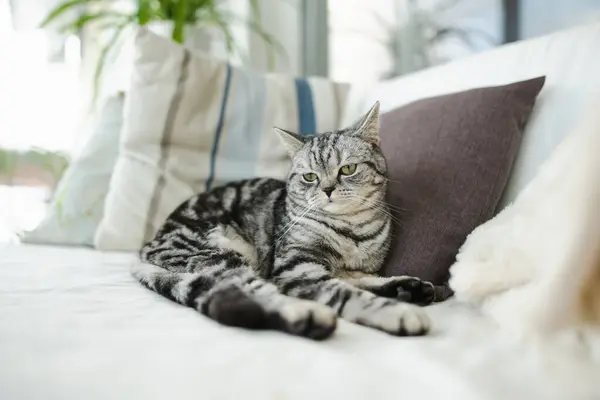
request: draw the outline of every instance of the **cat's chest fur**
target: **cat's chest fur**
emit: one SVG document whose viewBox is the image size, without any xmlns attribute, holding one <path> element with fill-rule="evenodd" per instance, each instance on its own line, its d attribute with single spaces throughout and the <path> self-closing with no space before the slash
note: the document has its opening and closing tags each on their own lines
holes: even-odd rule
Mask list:
<svg viewBox="0 0 600 400">
<path fill-rule="evenodd" d="M 332 249 L 334 254 L 330 263 L 335 271 L 358 271 L 372 273 L 377 272 L 381 267 L 387 248 L 385 241 L 375 240 L 357 240 L 355 236 L 360 236 L 360 232 L 354 232 L 353 237 L 338 234 L 332 235 L 323 235 L 321 245 Z"/>
<path fill-rule="evenodd" d="M 340 269 L 354 269 L 358 270 L 363 269 L 371 269 L 373 262 L 373 255 L 371 249 L 371 244 L 367 243 L 357 242 L 349 238 L 344 237 L 340 237 L 333 247 L 341 256 L 336 266 Z"/>
</svg>

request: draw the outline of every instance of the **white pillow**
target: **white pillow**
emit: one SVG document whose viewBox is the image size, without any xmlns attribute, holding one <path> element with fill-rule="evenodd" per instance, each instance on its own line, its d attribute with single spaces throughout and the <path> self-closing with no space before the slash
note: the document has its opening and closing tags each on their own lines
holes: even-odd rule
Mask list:
<svg viewBox="0 0 600 400">
<path fill-rule="evenodd" d="M 577 324 L 577 311 L 580 291 L 591 268 L 598 267 L 590 259 L 600 244 L 600 221 L 598 217 L 600 186 L 598 175 L 600 168 L 600 102 L 596 102 L 571 134 L 560 144 L 535 177 L 519 195 L 513 204 L 507 207 L 494 218 L 473 231 L 460 250 L 456 262 L 451 268 L 450 286 L 455 292 L 457 300 L 480 304 L 486 312 L 504 325 L 522 331 L 544 332 Z"/>
<path fill-rule="evenodd" d="M 72 161 L 61 179 L 46 215 L 42 222 L 34 229 L 23 234 L 21 240 L 27 243 L 67 245 L 77 245 L 92 246 L 96 230 L 103 214 L 104 204 L 109 188 L 109 183 L 117 157 L 119 140 L 123 119 L 123 112 L 124 94 L 120 93 L 108 98 L 104 104 L 100 113 L 98 122 L 91 136 L 79 155 Z"/>
<path fill-rule="evenodd" d="M 126 100 L 122 142 L 106 202 L 104 217 L 96 233 L 95 244 L 101 250 L 135 250 L 152 237 L 169 214 L 181 203 L 194 194 L 231 181 L 259 176 L 284 179 L 289 167 L 288 154 L 271 127 L 276 126 L 305 134 L 338 129 L 348 89 L 347 85 L 334 83 L 322 78 L 298 78 L 277 74 L 262 74 L 233 67 L 222 61 L 195 54 L 181 46 L 141 28 L 136 36 L 136 53 L 131 87 Z"/>
</svg>

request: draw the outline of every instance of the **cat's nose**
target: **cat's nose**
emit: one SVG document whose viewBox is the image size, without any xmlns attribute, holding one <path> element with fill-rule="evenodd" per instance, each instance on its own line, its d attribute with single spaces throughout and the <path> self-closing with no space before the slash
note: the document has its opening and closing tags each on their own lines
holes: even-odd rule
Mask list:
<svg viewBox="0 0 600 400">
<path fill-rule="evenodd" d="M 332 192 L 335 190 L 335 187 L 327 187 L 329 188 L 324 188 L 322 189 L 325 194 L 329 197 L 331 197 Z"/>
</svg>

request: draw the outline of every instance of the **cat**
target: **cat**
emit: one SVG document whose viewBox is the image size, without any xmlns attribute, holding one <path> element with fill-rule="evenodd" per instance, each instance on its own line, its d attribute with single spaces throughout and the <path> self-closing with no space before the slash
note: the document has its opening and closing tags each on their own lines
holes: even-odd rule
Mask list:
<svg viewBox="0 0 600 400">
<path fill-rule="evenodd" d="M 384 199 L 387 185 L 386 162 L 379 145 L 379 105 L 378 101 L 356 124 L 347 129 L 310 136 L 303 136 L 274 127 L 293 160 L 286 182 L 268 178 L 260 178 L 234 182 L 194 196 L 174 210 L 151 241 L 147 242 L 139 252 L 139 261 L 132 265 L 132 274 L 143 285 L 169 299 L 195 309 L 206 316 L 225 325 L 253 329 L 272 329 L 317 340 L 325 339 L 335 331 L 338 316 L 345 320 L 400 336 L 424 335 L 430 330 L 430 320 L 422 306 L 434 301 L 434 289 L 431 283 L 405 276 L 386 278 L 376 275 L 382 267 L 390 246 L 393 220 Z"/>
</svg>

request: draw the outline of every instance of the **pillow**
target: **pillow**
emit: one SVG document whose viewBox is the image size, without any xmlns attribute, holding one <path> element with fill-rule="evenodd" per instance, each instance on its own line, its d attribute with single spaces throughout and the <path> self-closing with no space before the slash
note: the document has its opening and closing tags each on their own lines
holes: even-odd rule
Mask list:
<svg viewBox="0 0 600 400">
<path fill-rule="evenodd" d="M 381 115 L 381 144 L 388 163 L 388 200 L 397 223 L 391 251 L 384 269 L 386 275 L 412 275 L 441 286 L 447 282 L 448 270 L 467 235 L 476 227 L 492 217 L 507 182 L 520 145 L 525 125 L 544 82 L 543 77 L 502 86 L 480 88 L 421 100 Z M 442 286 L 437 293 L 437 299 L 445 299 L 452 293 Z"/>
<path fill-rule="evenodd" d="M 117 158 L 118 146 L 123 116 L 124 94 L 120 93 L 114 96 L 109 97 L 103 105 L 97 124 L 89 140 L 85 145 L 81 152 L 71 163 L 65 172 L 57 188 L 56 192 L 45 217 L 36 228 L 23 234 L 21 240 L 28 243 L 66 245 L 92 246 L 96 230 L 103 214 L 105 198 L 108 192 L 110 178 Z"/>
<path fill-rule="evenodd" d="M 125 103 L 125 119 L 121 147 L 106 202 L 104 216 L 96 233 L 95 244 L 101 250 L 136 250 L 147 240 L 151 239 L 168 215 L 181 203 L 194 194 L 231 181 L 259 176 L 285 179 L 290 163 L 288 153 L 272 130 L 273 125 L 307 134 L 338 129 L 348 89 L 348 85 L 335 83 L 322 78 L 298 78 L 277 74 L 263 74 L 233 67 L 225 62 L 196 54 L 141 27 L 136 36 L 136 52 L 131 87 Z"/>
</svg>

